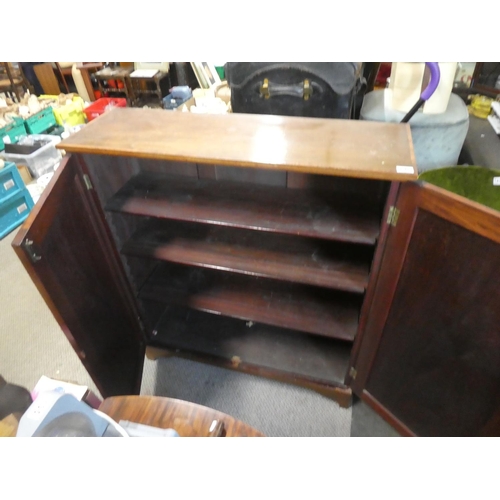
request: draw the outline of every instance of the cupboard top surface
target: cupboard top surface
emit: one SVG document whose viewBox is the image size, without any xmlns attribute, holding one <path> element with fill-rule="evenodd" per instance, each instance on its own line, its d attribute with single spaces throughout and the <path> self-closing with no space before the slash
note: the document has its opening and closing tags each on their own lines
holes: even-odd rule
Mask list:
<svg viewBox="0 0 500 500">
<path fill-rule="evenodd" d="M 61 142 L 58 147 L 70 153 L 89 153 L 148 158 L 201 163 L 272 169 L 329 175 L 389 180 L 414 180 L 418 175 L 409 125 L 351 120 L 344 120 L 245 114 L 207 115 L 167 111 L 155 109 L 118 108 L 104 114 L 90 123 L 76 134 Z"/>
</svg>

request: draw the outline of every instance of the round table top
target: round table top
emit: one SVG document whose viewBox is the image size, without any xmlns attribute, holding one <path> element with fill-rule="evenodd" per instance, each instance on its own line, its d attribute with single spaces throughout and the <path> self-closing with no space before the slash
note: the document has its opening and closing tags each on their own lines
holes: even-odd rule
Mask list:
<svg viewBox="0 0 500 500">
<path fill-rule="evenodd" d="M 108 415 L 117 422 L 124 420 L 160 428 L 174 428 L 181 437 L 204 437 L 221 435 L 218 431 L 222 429 L 222 435 L 229 437 L 264 437 L 262 433 L 250 426 L 226 414 L 208 407 L 185 401 L 171 398 L 152 396 L 119 396 L 107 398 L 100 406 L 99 410 Z"/>
</svg>

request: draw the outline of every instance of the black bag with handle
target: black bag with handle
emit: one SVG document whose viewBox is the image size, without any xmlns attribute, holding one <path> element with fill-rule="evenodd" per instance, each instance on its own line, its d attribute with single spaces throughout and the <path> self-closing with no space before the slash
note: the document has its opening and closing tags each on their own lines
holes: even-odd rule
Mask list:
<svg viewBox="0 0 500 500">
<path fill-rule="evenodd" d="M 225 67 L 226 78 L 231 89 L 231 104 L 233 113 L 246 113 L 329 118 L 354 118 L 357 99 L 364 88 L 363 63 L 351 62 L 330 62 L 324 63 L 294 62 L 290 63 L 282 62 L 228 62 Z"/>
</svg>

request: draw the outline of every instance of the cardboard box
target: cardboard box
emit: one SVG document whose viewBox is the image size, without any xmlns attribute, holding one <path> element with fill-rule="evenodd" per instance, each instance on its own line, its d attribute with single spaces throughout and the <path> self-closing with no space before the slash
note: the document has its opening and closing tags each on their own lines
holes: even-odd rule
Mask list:
<svg viewBox="0 0 500 500">
<path fill-rule="evenodd" d="M 19 418 L 17 414 L 10 414 L 0 421 L 0 437 L 15 437 L 16 435 L 19 423 Z"/>
<path fill-rule="evenodd" d="M 33 181 L 33 179 L 29 170 L 27 166 L 25 165 L 17 165 L 17 168 L 20 174 L 23 181 L 24 181 L 25 185 L 27 185 Z"/>
<path fill-rule="evenodd" d="M 195 99 L 196 98 L 192 97 L 178 107 L 170 111 L 179 112 L 183 112 L 184 106 L 186 106 L 186 110 L 189 111 L 192 106 L 195 105 Z"/>
<path fill-rule="evenodd" d="M 400 62 L 392 64 L 389 88 L 389 92 L 386 93 L 386 104 L 389 108 L 404 112 L 408 112 L 418 100 L 422 91 L 427 85 L 424 81 L 425 63 L 411 63 Z M 423 113 L 430 114 L 444 113 L 446 111 L 452 90 L 457 64 L 456 62 L 439 62 L 440 76 L 439 84 L 433 95 L 426 101 L 422 107 Z"/>
</svg>

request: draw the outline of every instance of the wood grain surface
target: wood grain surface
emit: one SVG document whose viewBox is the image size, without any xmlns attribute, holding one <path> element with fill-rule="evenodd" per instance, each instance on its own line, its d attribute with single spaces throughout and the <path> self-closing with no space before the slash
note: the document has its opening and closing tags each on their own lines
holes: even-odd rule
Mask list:
<svg viewBox="0 0 500 500">
<path fill-rule="evenodd" d="M 171 398 L 151 396 L 122 396 L 108 398 L 100 405 L 99 410 L 108 415 L 116 421 L 125 420 L 132 422 L 165 429 L 172 428 L 176 430 L 181 437 L 209 437 L 211 426 L 214 420 L 223 423 L 224 437 L 265 437 L 262 433 L 245 423 L 217 410 L 190 402 Z"/>
<path fill-rule="evenodd" d="M 253 167 L 352 177 L 403 181 L 416 179 L 418 176 L 409 125 L 355 120 L 343 120 L 244 114 L 208 115 L 168 112 L 161 110 L 129 108 L 118 108 L 104 114 L 90 123 L 76 134 L 61 142 L 58 147 L 68 152 L 91 153 L 173 160 L 198 163 Z M 398 166 L 413 167 L 413 173 L 398 173 Z"/>
</svg>

